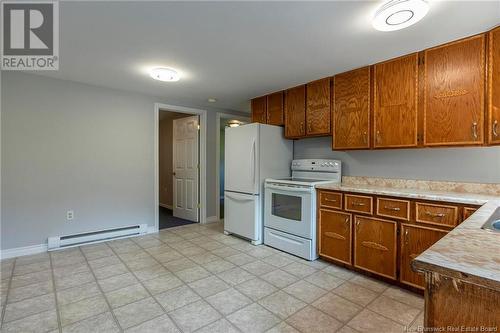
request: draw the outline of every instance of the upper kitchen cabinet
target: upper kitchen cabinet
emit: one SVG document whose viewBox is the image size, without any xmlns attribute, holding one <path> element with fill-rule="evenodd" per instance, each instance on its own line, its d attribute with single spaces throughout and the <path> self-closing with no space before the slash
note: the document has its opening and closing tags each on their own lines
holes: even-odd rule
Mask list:
<svg viewBox="0 0 500 333">
<path fill-rule="evenodd" d="M 365 67 L 337 75 L 333 78 L 332 133 L 332 148 L 341 150 L 344 149 L 365 149 L 370 148 L 370 67 Z"/>
<path fill-rule="evenodd" d="M 488 64 L 489 62 L 488 75 L 488 140 L 490 144 L 500 144 L 500 26 L 489 33 Z"/>
<path fill-rule="evenodd" d="M 424 108 L 423 112 L 424 138 L 424 145 L 428 146 L 453 145 L 481 145 L 484 141 L 484 108 L 485 74 L 485 35 L 479 35 L 429 49 L 424 51 Z"/>
<path fill-rule="evenodd" d="M 280 126 L 284 124 L 284 109 L 283 92 L 277 92 L 267 96 L 267 124 Z"/>
<path fill-rule="evenodd" d="M 252 122 L 267 123 L 267 100 L 266 96 L 262 96 L 264 97 L 259 97 L 251 100 L 251 118 Z"/>
<path fill-rule="evenodd" d="M 297 87 L 289 89 L 285 91 L 285 100 L 284 104 L 285 114 L 285 136 L 288 138 L 300 138 L 306 135 L 305 127 L 306 115 L 306 89 L 305 84 Z"/>
<path fill-rule="evenodd" d="M 374 65 L 374 120 L 373 127 L 374 133 L 373 148 L 380 148 L 414 147 L 418 145 L 417 138 L 418 123 L 417 118 L 418 110 L 417 106 L 418 100 L 418 53 L 402 57 Z"/>
<path fill-rule="evenodd" d="M 307 84 L 307 90 L 306 94 L 307 98 L 306 107 L 306 120 L 307 124 L 306 131 L 307 136 L 319 136 L 331 134 L 331 123 L 330 119 L 331 115 L 331 97 L 330 78 L 318 80 Z"/>
</svg>

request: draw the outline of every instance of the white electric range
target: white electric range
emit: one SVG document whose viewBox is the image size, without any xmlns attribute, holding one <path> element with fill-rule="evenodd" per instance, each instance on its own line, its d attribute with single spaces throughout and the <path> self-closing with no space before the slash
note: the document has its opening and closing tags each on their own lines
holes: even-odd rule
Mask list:
<svg viewBox="0 0 500 333">
<path fill-rule="evenodd" d="M 316 199 L 315 186 L 321 184 L 334 182 L 341 183 L 341 161 L 322 159 L 302 159 L 293 161 L 291 166 L 292 177 L 284 179 L 265 179 L 265 186 L 264 244 L 309 260 L 318 259 L 316 243 Z"/>
</svg>

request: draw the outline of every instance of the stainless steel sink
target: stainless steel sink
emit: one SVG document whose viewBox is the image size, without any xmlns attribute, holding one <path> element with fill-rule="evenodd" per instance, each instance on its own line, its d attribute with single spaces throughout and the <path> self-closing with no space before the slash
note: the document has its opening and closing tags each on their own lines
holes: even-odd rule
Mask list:
<svg viewBox="0 0 500 333">
<path fill-rule="evenodd" d="M 499 206 L 490 217 L 484 225 L 483 223 L 482 229 L 491 230 L 491 231 L 500 232 L 500 208 Z"/>
</svg>

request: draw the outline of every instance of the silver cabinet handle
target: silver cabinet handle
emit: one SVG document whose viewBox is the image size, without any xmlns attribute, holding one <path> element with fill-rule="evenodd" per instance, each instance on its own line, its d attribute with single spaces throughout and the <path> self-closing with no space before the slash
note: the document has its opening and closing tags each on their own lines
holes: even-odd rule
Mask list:
<svg viewBox="0 0 500 333">
<path fill-rule="evenodd" d="M 365 203 L 357 202 L 352 202 L 352 204 L 351 202 L 352 206 L 365 206 Z"/>
<path fill-rule="evenodd" d="M 472 135 L 474 140 L 477 140 L 478 139 L 477 124 L 478 126 L 477 122 L 473 122 L 472 125 Z"/>
<path fill-rule="evenodd" d="M 399 211 L 402 210 L 398 207 L 392 207 L 384 206 L 384 209 L 394 211 Z"/>
<path fill-rule="evenodd" d="M 492 130 L 493 134 L 493 135 L 496 139 L 498 136 L 498 122 L 496 119 L 493 124 Z"/>
<path fill-rule="evenodd" d="M 332 202 L 337 202 L 337 199 L 333 199 L 325 198 L 325 201 Z"/>
<path fill-rule="evenodd" d="M 367 144 L 368 139 L 367 137 L 367 133 L 365 130 L 363 133 L 363 144 Z"/>
<path fill-rule="evenodd" d="M 446 216 L 446 214 L 444 213 L 434 213 L 427 211 L 426 210 L 426 215 L 433 217 L 437 217 L 441 218 Z"/>
<path fill-rule="evenodd" d="M 409 234 L 409 230 L 407 228 L 405 231 L 405 244 L 408 245 L 409 243 L 409 236 L 408 238 Z"/>
<path fill-rule="evenodd" d="M 376 140 L 377 144 L 380 144 L 381 140 L 381 136 L 380 131 L 377 130 L 376 135 Z"/>
</svg>

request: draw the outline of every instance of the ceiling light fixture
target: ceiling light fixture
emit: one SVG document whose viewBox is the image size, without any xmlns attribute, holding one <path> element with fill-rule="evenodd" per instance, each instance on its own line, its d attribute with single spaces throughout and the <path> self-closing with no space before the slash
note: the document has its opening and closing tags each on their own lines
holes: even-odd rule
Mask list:
<svg viewBox="0 0 500 333">
<path fill-rule="evenodd" d="M 227 123 L 229 127 L 234 128 L 232 127 L 237 127 L 243 124 L 241 121 L 235 120 L 229 120 L 228 123 Z"/>
<path fill-rule="evenodd" d="M 372 22 L 374 28 L 380 31 L 392 31 L 402 29 L 410 26 L 421 20 L 427 13 L 429 9 L 429 3 L 425 0 L 390 0 L 381 5 L 376 12 Z"/>
<path fill-rule="evenodd" d="M 171 68 L 161 67 L 156 67 L 158 68 L 153 68 L 150 72 L 150 77 L 156 80 L 167 82 L 174 82 L 179 81 L 180 77 L 179 73 L 175 70 Z"/>
<path fill-rule="evenodd" d="M 213 103 L 217 102 L 217 99 L 215 98 L 208 98 L 207 102 L 208 100 L 208 102 Z"/>
</svg>

